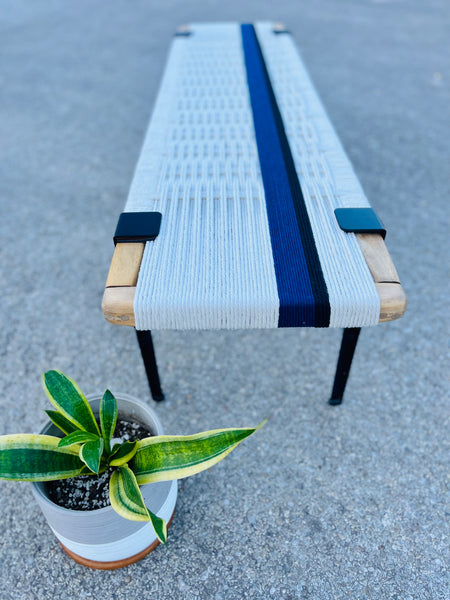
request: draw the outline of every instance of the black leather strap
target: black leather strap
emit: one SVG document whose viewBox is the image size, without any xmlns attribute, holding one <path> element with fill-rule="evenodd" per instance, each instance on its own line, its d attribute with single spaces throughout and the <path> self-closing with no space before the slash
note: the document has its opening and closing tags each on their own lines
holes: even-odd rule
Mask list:
<svg viewBox="0 0 450 600">
<path fill-rule="evenodd" d="M 386 230 L 381 222 L 372 208 L 337 208 L 334 212 L 339 225 L 342 230 L 346 232 L 363 233 L 379 233 L 384 239 L 386 235 Z"/>
<path fill-rule="evenodd" d="M 141 242 L 152 241 L 159 235 L 162 214 L 158 212 L 129 212 L 127 213 L 121 213 L 118 222 L 114 236 L 114 244 L 122 242 Z"/>
</svg>

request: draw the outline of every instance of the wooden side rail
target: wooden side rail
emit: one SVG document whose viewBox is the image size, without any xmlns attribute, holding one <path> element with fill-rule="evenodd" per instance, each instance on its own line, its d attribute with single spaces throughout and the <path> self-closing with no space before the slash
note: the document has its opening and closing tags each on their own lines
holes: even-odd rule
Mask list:
<svg viewBox="0 0 450 600">
<path fill-rule="evenodd" d="M 107 280 L 102 303 L 102 308 L 105 318 L 111 323 L 131 326 L 135 325 L 133 305 L 138 275 L 144 249 L 144 244 L 138 243 L 123 243 L 116 246 Z M 396 270 L 382 237 L 378 234 L 357 234 L 358 241 L 375 283 L 380 299 L 380 313 L 379 322 L 386 322 L 400 318 L 406 310 L 406 295 L 402 287 Z"/>
</svg>

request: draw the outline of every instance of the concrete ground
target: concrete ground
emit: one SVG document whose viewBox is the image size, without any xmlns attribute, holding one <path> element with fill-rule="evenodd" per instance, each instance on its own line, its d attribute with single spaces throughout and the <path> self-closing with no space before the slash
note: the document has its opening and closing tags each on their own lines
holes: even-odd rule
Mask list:
<svg viewBox="0 0 450 600">
<path fill-rule="evenodd" d="M 63 554 L 32 498 L 29 484 L 0 483 L 0 597 L 4 600 L 104 598 L 109 600 L 162 599 L 304 599 L 443 600 L 450 596 L 448 573 L 448 365 L 445 352 L 448 335 L 448 237 L 450 84 L 450 6 L 446 0 L 322 0 L 315 2 L 251 0 L 87 2 L 4 0 L 0 6 L 0 258 L 1 310 L 0 433 L 37 431 L 43 425 L 48 402 L 41 388 L 40 373 L 55 367 L 72 376 L 87 393 L 108 387 L 148 399 L 147 385 L 133 331 L 104 322 L 99 305 L 113 248 L 111 237 L 128 190 L 172 34 L 178 24 L 198 20 L 282 20 L 288 24 L 369 198 L 388 229 L 387 243 L 410 300 L 405 318 L 362 332 L 344 404 L 334 409 L 327 404 L 341 332 L 333 330 L 293 330 L 198 333 L 158 332 L 154 337 L 167 401 L 155 407 L 169 433 L 191 433 L 207 428 L 252 425 L 269 416 L 268 424 L 215 469 L 180 482 L 178 508 L 166 548 L 161 547 L 140 563 L 117 572 L 96 572 L 77 565 Z"/>
</svg>

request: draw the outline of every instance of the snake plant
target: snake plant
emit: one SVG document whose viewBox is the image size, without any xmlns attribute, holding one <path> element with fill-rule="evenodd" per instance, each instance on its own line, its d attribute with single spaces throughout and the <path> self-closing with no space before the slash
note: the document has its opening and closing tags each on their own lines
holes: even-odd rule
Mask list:
<svg viewBox="0 0 450 600">
<path fill-rule="evenodd" d="M 48 435 L 18 434 L 0 436 L 0 479 L 38 482 L 70 478 L 83 474 L 98 475 L 112 468 L 109 484 L 109 496 L 112 507 L 122 517 L 136 521 L 151 521 L 158 539 L 166 544 L 167 534 L 166 523 L 146 507 L 139 486 L 143 484 L 184 478 L 209 468 L 221 460 L 241 442 L 259 428 L 219 429 L 188 436 L 155 436 L 136 441 L 128 441 L 111 444 L 118 416 L 117 401 L 108 389 L 101 399 L 98 423 L 87 400 L 75 382 L 61 372 L 53 370 L 43 374 L 44 388 L 50 400 L 57 410 L 45 411 L 53 424 L 65 435 L 61 438 Z"/>
</svg>

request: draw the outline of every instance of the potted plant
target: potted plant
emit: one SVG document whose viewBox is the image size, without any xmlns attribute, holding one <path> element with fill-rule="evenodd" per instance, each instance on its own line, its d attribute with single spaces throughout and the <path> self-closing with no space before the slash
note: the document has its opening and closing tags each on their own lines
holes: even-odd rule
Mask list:
<svg viewBox="0 0 450 600">
<path fill-rule="evenodd" d="M 118 395 L 119 407 L 114 395 L 108 390 L 100 397 L 85 397 L 75 382 L 59 371 L 52 370 L 43 375 L 44 388 L 56 410 L 46 411 L 50 421 L 41 434 L 16 434 L 0 436 L 0 479 L 34 482 L 34 494 L 52 529 L 68 554 L 80 563 L 96 568 L 116 568 L 130 564 L 146 555 L 160 542 L 167 543 L 167 524 L 173 516 L 177 493 L 176 480 L 192 475 L 209 468 L 221 460 L 242 441 L 260 428 L 219 429 L 188 436 L 165 436 L 156 414 L 148 407 L 127 395 Z M 101 486 L 110 492 L 106 507 L 89 506 L 74 510 L 57 504 L 50 496 L 49 482 L 73 486 L 68 497 L 88 497 L 84 486 Z M 141 439 L 128 439 L 131 434 L 120 432 L 118 424 L 122 423 L 125 428 L 135 422 L 147 434 Z"/>
</svg>

